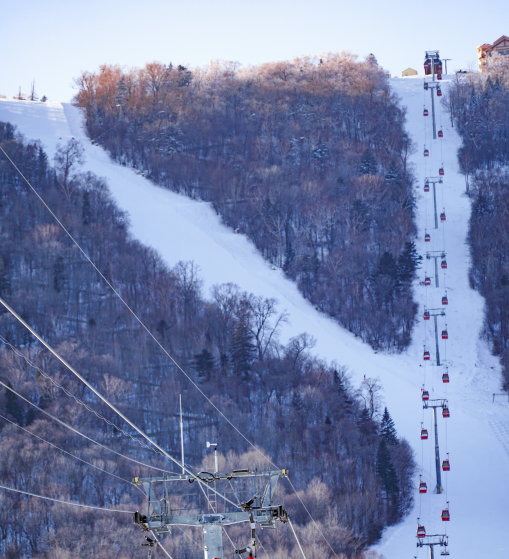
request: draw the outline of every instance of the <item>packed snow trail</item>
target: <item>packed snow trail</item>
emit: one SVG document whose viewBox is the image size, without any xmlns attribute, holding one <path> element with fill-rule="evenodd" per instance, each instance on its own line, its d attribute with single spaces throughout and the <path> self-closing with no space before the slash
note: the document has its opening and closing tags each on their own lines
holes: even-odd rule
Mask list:
<svg viewBox="0 0 509 559">
<path fill-rule="evenodd" d="M 384 399 L 399 431 L 412 444 L 429 493 L 420 498 L 415 480 L 415 508 L 402 523 L 385 531 L 382 541 L 375 547 L 389 559 L 426 557 L 426 549 L 416 550 L 416 520 L 419 515 L 428 533 L 449 533 L 451 557 L 466 559 L 484 557 L 508 557 L 509 495 L 509 405 L 504 398 L 492 404 L 492 393 L 500 391 L 500 366 L 478 334 L 483 322 L 483 299 L 468 286 L 469 253 L 466 241 L 470 203 L 464 195 L 464 181 L 457 168 L 456 155 L 460 140 L 443 113 L 442 120 L 444 135 L 441 146 L 430 140 L 430 122 L 423 119 L 423 103 L 429 108 L 429 91 L 424 99 L 422 78 L 391 79 L 391 85 L 408 109 L 408 131 L 418 147 L 410 162 L 415 166 L 418 234 L 417 249 L 423 256 L 427 250 L 442 250 L 445 238 L 448 266 L 445 277 L 449 301 L 446 311 L 449 336 L 446 356 L 442 339 L 440 345 L 443 363 L 449 367 L 450 385 L 443 385 L 440 378 L 445 368 L 433 366 L 434 344 L 428 329 L 427 339 L 433 360 L 426 365 L 423 360 L 424 326 L 422 315 L 425 304 L 432 308 L 440 307 L 444 274 L 440 274 L 441 289 L 422 285 L 426 264 L 418 271 L 415 293 L 420 308 L 411 346 L 401 355 L 375 354 L 371 348 L 316 309 L 301 296 L 294 284 L 263 260 L 251 242 L 223 225 L 210 204 L 198 202 L 155 186 L 132 170 L 112 162 L 102 148 L 91 145 L 84 132 L 81 112 L 68 104 L 0 100 L 0 120 L 12 122 L 29 139 L 40 139 L 51 158 L 57 145 L 73 137 L 82 141 L 85 151 L 85 168 L 107 179 L 113 196 L 121 208 L 130 214 L 133 235 L 142 242 L 155 248 L 170 267 L 180 260 L 193 260 L 200 266 L 206 295 L 213 284 L 235 281 L 245 291 L 278 299 L 282 310 L 288 310 L 291 322 L 281 329 L 281 342 L 306 331 L 317 339 L 316 355 L 348 367 L 354 385 L 358 386 L 364 377 L 380 377 L 384 387 Z M 441 460 L 450 452 L 451 471 L 441 479 L 448 495 L 432 495 L 435 484 L 434 449 L 431 410 L 422 411 L 421 388 L 425 378 L 431 398 L 448 397 L 451 419 L 438 418 Z M 439 238 L 431 220 L 432 196 L 424 193 L 425 161 L 423 155 L 425 128 L 431 155 L 426 163 L 428 176 L 437 176 L 439 163 L 445 164 L 444 184 L 437 190 L 439 211 L 445 206 L 448 221 L 438 227 Z M 450 500 L 451 522 L 441 522 L 440 514 Z M 423 417 L 431 438 L 421 442 L 419 432 Z M 425 247 L 424 228 L 432 235 L 431 248 Z M 441 86 L 446 92 L 448 80 L 444 79 Z M 435 275 L 429 262 L 428 274 Z"/>
</svg>

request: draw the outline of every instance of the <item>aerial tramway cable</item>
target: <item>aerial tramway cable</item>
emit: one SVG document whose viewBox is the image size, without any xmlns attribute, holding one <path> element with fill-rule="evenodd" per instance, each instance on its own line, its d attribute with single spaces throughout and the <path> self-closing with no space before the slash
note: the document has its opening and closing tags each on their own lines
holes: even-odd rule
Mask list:
<svg viewBox="0 0 509 559">
<path fill-rule="evenodd" d="M 93 443 L 115 454 L 120 457 L 138 464 L 142 466 L 160 471 L 165 473 L 174 475 L 176 473 L 146 464 L 137 460 L 124 455 L 98 442 L 84 434 L 38 406 L 18 393 L 11 387 L 1 381 L 0 380 L 0 385 L 10 391 L 30 405 L 56 422 Z"/>
<path fill-rule="evenodd" d="M 133 485 L 131 481 L 116 475 L 101 468 L 71 453 L 46 440 L 5 417 L 0 414 L 0 419 L 6 421 L 27 433 L 33 436 L 51 446 L 52 446 L 63 453 L 68 455 L 102 472 L 112 476 L 131 485 Z"/>
<path fill-rule="evenodd" d="M 81 504 L 57 499 L 43 496 L 12 488 L 6 486 L 0 485 L 0 489 L 2 489 L 18 493 L 51 501 L 55 502 L 79 507 L 112 512 L 126 513 L 130 514 L 134 514 L 134 511 L 129 511 L 117 509 L 111 509 L 89 505 L 85 505 Z"/>
<path fill-rule="evenodd" d="M 121 433 L 128 437 L 141 446 L 154 452 L 159 455 L 162 454 L 142 441 L 134 437 L 97 412 L 80 399 L 70 392 L 64 387 L 54 380 L 51 376 L 46 373 L 26 356 L 11 344 L 2 336 L 0 334 L 0 341 L 9 347 L 19 357 L 23 358 L 29 366 L 37 370 L 43 377 L 47 379 L 56 387 L 60 389 L 68 396 L 74 399 L 76 403 L 80 404 L 80 405 L 110 426 L 114 428 Z"/>
<path fill-rule="evenodd" d="M 147 333 L 179 370 L 218 413 L 242 438 L 268 462 L 277 469 L 279 469 L 272 461 L 241 432 L 201 389 L 152 333 L 141 319 L 127 303 L 99 269 L 92 260 L 59 219 L 1 146 L 1 151 L 63 230 L 83 255 Z M 182 468 L 186 467 L 167 453 L 140 430 L 118 410 L 111 404 L 68 364 L 41 338 L 0 298 L 1 303 L 48 349 L 104 402 L 129 424 L 133 428 L 168 458 Z M 287 478 L 302 505 L 337 559 L 338 556 L 312 516 L 288 478 Z M 223 497 L 227 501 L 239 509 L 238 505 Z M 191 475 L 201 482 L 191 471 L 185 470 Z"/>
</svg>

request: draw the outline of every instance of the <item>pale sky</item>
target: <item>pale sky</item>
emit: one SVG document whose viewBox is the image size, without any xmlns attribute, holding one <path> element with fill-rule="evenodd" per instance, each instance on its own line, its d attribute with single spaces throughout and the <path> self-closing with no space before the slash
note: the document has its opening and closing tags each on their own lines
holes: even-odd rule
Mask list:
<svg viewBox="0 0 509 559">
<path fill-rule="evenodd" d="M 39 96 L 45 95 L 52 101 L 68 102 L 75 93 L 71 86 L 72 80 L 84 70 L 95 71 L 103 62 L 139 67 L 152 60 L 194 67 L 207 64 L 210 59 L 234 60 L 246 65 L 332 51 L 348 50 L 362 57 L 374 52 L 380 64 L 394 76 L 410 66 L 422 74 L 423 52 L 427 49 L 439 49 L 443 58 L 450 58 L 449 70 L 465 69 L 476 60 L 476 46 L 486 42 L 491 43 L 504 34 L 509 35 L 509 1 L 495 0 L 485 5 L 475 0 L 447 0 L 440 2 L 353 0 L 260 0 L 256 1 L 230 0 L 166 0 L 89 0 L 82 2 L 71 0 L 2 0 L 0 7 L 0 94 L 12 97 L 20 87 L 27 93 L 33 79 Z"/>
</svg>

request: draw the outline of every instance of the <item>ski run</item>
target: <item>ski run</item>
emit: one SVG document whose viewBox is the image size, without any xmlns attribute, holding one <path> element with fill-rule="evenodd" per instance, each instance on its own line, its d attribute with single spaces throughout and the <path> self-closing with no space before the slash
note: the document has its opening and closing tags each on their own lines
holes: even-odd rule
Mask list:
<svg viewBox="0 0 509 559">
<path fill-rule="evenodd" d="M 102 148 L 91 144 L 84 131 L 81 112 L 70 104 L 46 103 L 0 99 L 0 120 L 11 122 L 29 140 L 40 140 L 51 159 L 57 147 L 73 137 L 81 141 L 85 151 L 85 169 L 106 178 L 117 204 L 130 215 L 133 236 L 157 250 L 170 267 L 182 260 L 192 260 L 200 267 L 206 295 L 213 284 L 235 282 L 245 291 L 278 299 L 280 311 L 286 310 L 291 318 L 281 331 L 281 342 L 307 331 L 318 341 L 314 352 L 321 357 L 347 367 L 355 387 L 365 378 L 380 378 L 384 389 L 383 396 L 400 436 L 404 436 L 414 448 L 419 469 L 415 482 L 415 501 L 413 510 L 397 525 L 387 529 L 375 549 L 390 559 L 427 557 L 428 548 L 416 548 L 417 517 L 428 534 L 448 534 L 450 555 L 463 559 L 509 557 L 509 482 L 509 404 L 506 397 L 493 398 L 493 393 L 500 393 L 501 376 L 499 363 L 480 336 L 483 320 L 483 298 L 469 287 L 468 273 L 470 261 L 467 237 L 470 203 L 465 194 L 464 178 L 459 173 L 456 154 L 461 141 L 435 96 L 437 128 L 443 130 L 443 138 L 432 139 L 430 91 L 424 91 L 422 77 L 389 80 L 407 110 L 407 128 L 417 149 L 410 159 L 415 171 L 418 235 L 416 246 L 423 259 L 414 287 L 419 309 L 411 346 L 401 354 L 376 353 L 328 317 L 320 313 L 300 295 L 295 284 L 265 261 L 246 237 L 225 227 L 210 205 L 158 188 L 132 170 L 112 162 Z M 451 470 L 442 474 L 443 495 L 434 494 L 435 470 L 433 414 L 431 409 L 424 410 L 421 396 L 423 385 L 433 399 L 447 398 L 451 418 L 443 419 L 440 407 L 437 415 L 441 461 L 449 454 Z M 446 213 L 446 221 L 439 220 L 435 230 L 432 184 L 429 192 L 424 192 L 425 177 L 439 177 L 439 167 L 444 169 L 443 184 L 436 184 L 437 211 Z M 446 316 L 437 318 L 441 367 L 436 366 L 434 320 L 424 321 L 424 308 L 445 310 Z M 442 256 L 438 261 L 439 288 L 435 286 L 434 260 L 426 260 L 426 251 L 446 254 L 447 269 L 441 267 Z M 418 494 L 419 472 L 427 485 L 427 494 Z M 441 515 L 448 502 L 450 506 L 450 522 L 442 522 Z M 428 440 L 420 440 L 421 421 L 430 434 Z M 445 93 L 453 76 L 445 76 L 440 86 Z M 448 370 L 450 384 L 442 383 L 442 374 Z M 430 351 L 430 361 L 423 360 L 423 350 Z M 431 277 L 431 286 L 424 286 L 425 275 Z M 441 331 L 447 329 L 448 340 L 442 339 Z M 422 116 L 426 106 L 431 116 Z M 425 242 L 425 232 L 430 234 L 430 242 Z M 449 305 L 441 305 L 446 294 Z M 424 148 L 429 149 L 429 157 L 424 157 Z"/>
</svg>

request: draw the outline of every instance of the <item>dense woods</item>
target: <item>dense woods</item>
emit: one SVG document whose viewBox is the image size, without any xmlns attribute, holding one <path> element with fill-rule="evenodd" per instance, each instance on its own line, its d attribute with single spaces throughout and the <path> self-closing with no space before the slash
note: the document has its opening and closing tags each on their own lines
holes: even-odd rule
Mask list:
<svg viewBox="0 0 509 559">
<path fill-rule="evenodd" d="M 60 147 L 52 165 L 38 143 L 26 143 L 10 124 L 0 123 L 0 144 L 109 281 L 189 375 L 238 428 L 279 466 L 288 468 L 299 494 L 340 557 L 360 557 L 367 545 L 377 540 L 385 526 L 398 522 L 412 504 L 414 461 L 408 442 L 399 438 L 387 408 L 382 414 L 379 379 L 366 378 L 361 387 L 352 387 L 344 367 L 312 357 L 313 338 L 304 332 L 283 346 L 278 342 L 278 327 L 286 318 L 277 301 L 241 291 L 235 284 L 216 285 L 210 294 L 203 293 L 199 270 L 193 262 L 181 262 L 169 270 L 157 254 L 130 237 L 128 217 L 113 203 L 104 180 L 80 170 L 83 149 L 75 139 Z M 0 295 L 44 338 L 150 436 L 175 456 L 179 456 L 178 396 L 182 393 L 186 458 L 196 472 L 210 467 L 205 441 L 219 441 L 222 467 L 267 467 L 266 463 L 229 424 L 225 423 L 140 326 L 31 191 L 4 156 L 0 154 Z M 95 398 L 4 309 L 0 313 L 0 404 L 0 485 L 42 495 L 102 507 L 131 511 L 141 509 L 144 497 L 129 482 L 134 476 L 158 473 L 96 445 L 53 421 L 45 411 L 113 451 L 171 472 L 175 466 L 118 431 L 127 427 Z M 128 514 L 74 508 L 0 490 L 0 554 L 7 558 L 124 558 L 144 555 L 143 536 Z M 309 557 L 326 558 L 331 553 L 287 483 L 280 483 L 277 494 L 291 513 Z M 164 539 L 173 557 L 183 559 L 200 555 L 201 533 L 186 529 Z M 262 541 L 276 558 L 299 557 L 290 529 L 281 526 L 275 534 L 262 533 Z M 176 497 L 183 507 L 197 507 L 199 496 Z M 241 525 L 229 530 L 235 542 L 247 538 Z M 8 388 L 39 406 L 38 411 Z M 374 174 L 363 181 L 385 181 Z M 176 493 L 190 493 L 186 486 Z"/>
<path fill-rule="evenodd" d="M 250 237 L 265 257 L 296 281 L 302 293 L 320 309 L 376 348 L 399 350 L 408 345 L 416 311 L 411 289 L 415 266 L 412 177 L 406 161 L 413 147 L 403 127 L 405 115 L 373 55 L 362 63 L 349 53 L 327 53 L 320 58 L 306 57 L 241 69 L 238 63 L 217 61 L 200 70 L 153 62 L 138 70 L 104 64 L 96 73 L 85 72 L 75 81 L 78 91 L 74 102 L 84 109 L 89 137 L 104 146 L 116 161 L 145 173 L 153 182 L 189 196 L 211 201 L 229 227 Z"/>
<path fill-rule="evenodd" d="M 496 355 L 500 356 L 504 371 L 503 388 L 509 390 L 509 174 L 507 166 L 509 161 L 509 63 L 504 56 L 489 62 L 487 74 L 470 75 L 453 83 L 446 99 L 446 105 L 463 141 L 458 156 L 461 172 L 465 175 L 466 193 L 472 198 L 472 213 L 470 218 L 469 239 L 472 261 L 470 276 L 471 285 L 487 299 L 483 332 Z"/>
</svg>

